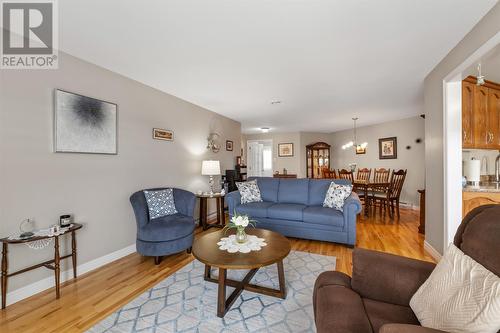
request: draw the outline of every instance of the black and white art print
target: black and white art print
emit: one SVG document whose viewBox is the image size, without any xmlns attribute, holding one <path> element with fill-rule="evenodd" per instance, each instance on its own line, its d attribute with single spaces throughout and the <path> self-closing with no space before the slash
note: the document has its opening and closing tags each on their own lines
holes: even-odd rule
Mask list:
<svg viewBox="0 0 500 333">
<path fill-rule="evenodd" d="M 112 103 L 64 91 L 59 89 L 55 91 L 55 140 L 54 144 L 56 152 L 93 153 L 100 154 L 117 154 L 117 105 Z"/>
</svg>

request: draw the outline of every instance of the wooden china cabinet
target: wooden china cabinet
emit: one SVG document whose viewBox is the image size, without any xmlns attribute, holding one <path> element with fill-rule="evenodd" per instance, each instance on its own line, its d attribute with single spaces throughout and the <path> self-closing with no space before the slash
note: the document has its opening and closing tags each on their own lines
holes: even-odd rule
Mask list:
<svg viewBox="0 0 500 333">
<path fill-rule="evenodd" d="M 476 78 L 469 76 L 462 83 L 462 142 L 463 148 L 492 149 L 500 149 L 500 84 L 486 80 L 485 84 L 480 86 L 476 85 Z"/>
<path fill-rule="evenodd" d="M 306 158 L 307 174 L 307 178 L 321 178 L 322 174 L 321 170 L 324 167 L 330 168 L 330 145 L 324 142 L 317 142 L 306 146 Z"/>
</svg>

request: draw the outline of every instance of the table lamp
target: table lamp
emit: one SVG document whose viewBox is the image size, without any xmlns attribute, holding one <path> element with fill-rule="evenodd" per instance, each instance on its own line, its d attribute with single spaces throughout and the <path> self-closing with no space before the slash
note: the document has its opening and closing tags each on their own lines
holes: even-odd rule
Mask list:
<svg viewBox="0 0 500 333">
<path fill-rule="evenodd" d="M 210 194 L 214 194 L 214 180 L 213 176 L 222 174 L 221 173 L 220 168 L 220 164 L 218 160 L 204 160 L 202 163 L 202 175 L 208 175 L 209 177 Z"/>
</svg>

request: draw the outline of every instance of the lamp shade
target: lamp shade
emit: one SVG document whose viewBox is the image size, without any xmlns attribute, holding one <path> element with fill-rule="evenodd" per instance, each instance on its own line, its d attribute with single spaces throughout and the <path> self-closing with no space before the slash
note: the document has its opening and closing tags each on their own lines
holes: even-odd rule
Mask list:
<svg viewBox="0 0 500 333">
<path fill-rule="evenodd" d="M 218 160 L 206 160 L 202 162 L 202 175 L 207 175 L 211 176 L 216 175 L 220 175 L 221 173 L 220 168 L 220 164 Z"/>
</svg>

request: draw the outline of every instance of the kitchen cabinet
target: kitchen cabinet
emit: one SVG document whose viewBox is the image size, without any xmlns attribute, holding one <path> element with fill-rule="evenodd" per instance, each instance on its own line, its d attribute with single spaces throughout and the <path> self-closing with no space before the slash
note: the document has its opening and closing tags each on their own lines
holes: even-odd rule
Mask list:
<svg viewBox="0 0 500 333">
<path fill-rule="evenodd" d="M 500 149 L 500 84 L 488 81 L 483 85 L 477 87 L 475 78 L 470 76 L 462 82 L 462 142 L 463 148 L 494 149 Z"/>
<path fill-rule="evenodd" d="M 500 204 L 500 192 L 473 192 L 475 191 L 470 192 L 464 191 L 463 194 L 462 213 L 462 217 L 465 217 L 468 212 L 475 208 L 483 205 L 492 204 Z"/>
<path fill-rule="evenodd" d="M 463 148 L 473 148 L 474 139 L 473 136 L 473 113 L 474 107 L 473 103 L 474 99 L 474 90 L 475 84 L 467 81 L 463 81 L 462 86 L 462 138 Z"/>
</svg>

